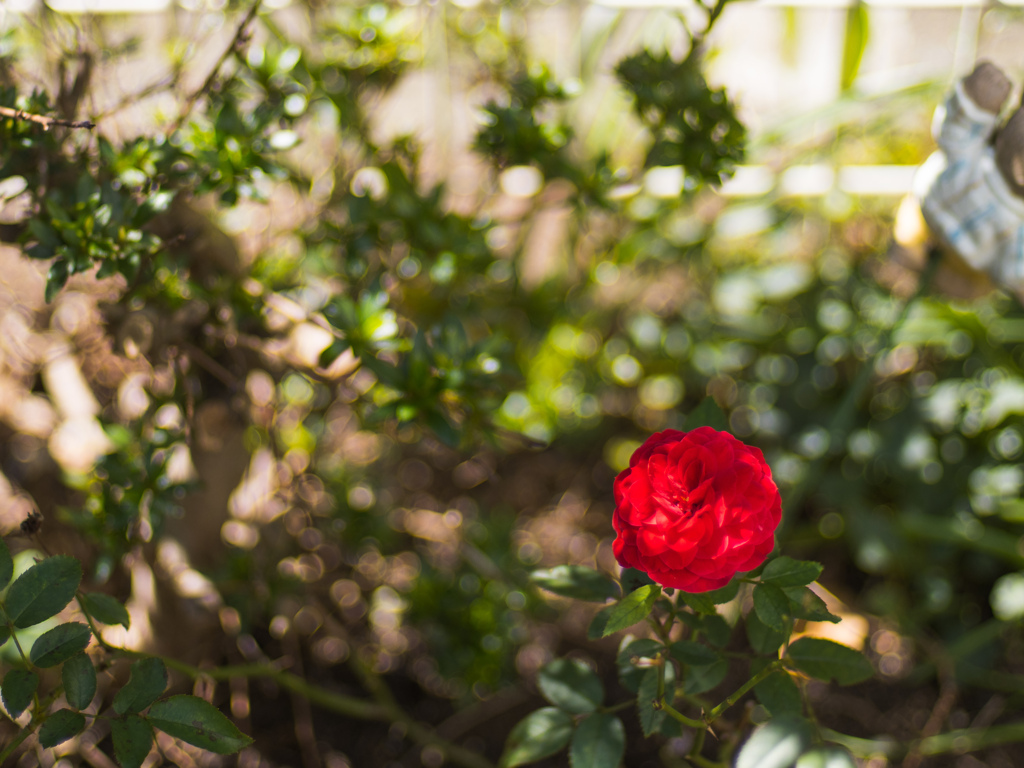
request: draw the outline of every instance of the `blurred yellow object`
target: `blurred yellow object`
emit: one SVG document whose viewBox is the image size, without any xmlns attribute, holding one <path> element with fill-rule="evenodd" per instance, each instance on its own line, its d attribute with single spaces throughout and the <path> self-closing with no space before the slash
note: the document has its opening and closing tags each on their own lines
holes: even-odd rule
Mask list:
<svg viewBox="0 0 1024 768">
<path fill-rule="evenodd" d="M 923 269 L 927 261 L 929 249 L 935 244 L 942 251 L 942 260 L 932 281 L 932 287 L 935 292 L 957 299 L 976 299 L 995 290 L 995 286 L 987 273 L 973 268 L 958 254 L 931 233 L 923 216 L 917 199 L 909 194 L 902 199 L 897 210 L 894 225 L 894 238 L 885 264 L 879 269 L 878 280 L 896 293 L 909 294 L 916 288 L 918 275 Z"/>
</svg>

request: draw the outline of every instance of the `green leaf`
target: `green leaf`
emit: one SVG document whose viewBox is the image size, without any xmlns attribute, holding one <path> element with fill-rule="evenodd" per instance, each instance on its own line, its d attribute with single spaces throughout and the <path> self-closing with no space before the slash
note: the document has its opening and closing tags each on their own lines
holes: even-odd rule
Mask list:
<svg viewBox="0 0 1024 768">
<path fill-rule="evenodd" d="M 89 656 L 83 652 L 68 659 L 62 667 L 62 682 L 64 686 L 66 699 L 71 707 L 80 710 L 85 709 L 91 702 L 95 695 L 97 686 L 97 677 L 96 670 Z"/>
<path fill-rule="evenodd" d="M 81 565 L 78 560 L 69 556 L 59 555 L 42 560 L 22 573 L 9 587 L 5 601 L 4 609 L 16 628 L 30 627 L 56 615 L 68 605 L 78 587 L 82 577 Z"/>
<path fill-rule="evenodd" d="M 560 658 L 553 661 L 541 669 L 538 675 L 537 684 L 543 696 L 552 704 L 571 714 L 584 714 L 595 711 L 603 700 L 604 694 L 603 687 L 599 678 L 585 663 L 577 659 Z"/>
<path fill-rule="evenodd" d="M 719 654 L 698 642 L 686 640 L 681 640 L 669 645 L 669 651 L 673 658 L 688 666 L 701 666 L 711 664 L 719 660 Z"/>
<path fill-rule="evenodd" d="M 510 768 L 539 760 L 554 754 L 569 744 L 573 731 L 573 719 L 569 714 L 555 707 L 546 707 L 535 711 L 518 723 L 510 732 L 500 763 L 501 768 Z"/>
<path fill-rule="evenodd" d="M 688 695 L 696 695 L 710 690 L 718 686 L 725 678 L 729 669 L 729 662 L 725 659 L 720 659 L 711 664 L 689 667 L 686 671 L 683 686 L 684 693 Z"/>
<path fill-rule="evenodd" d="M 66 284 L 70 275 L 70 266 L 67 260 L 63 258 L 59 258 L 52 262 L 47 274 L 47 278 L 44 293 L 44 300 L 48 303 L 52 302 L 55 297 Z"/>
<path fill-rule="evenodd" d="M 52 667 L 84 651 L 88 645 L 92 635 L 91 631 L 88 626 L 77 622 L 72 622 L 59 625 L 39 636 L 33 644 L 29 654 L 30 661 L 38 667 L 43 668 Z"/>
<path fill-rule="evenodd" d="M 755 610 L 747 614 L 745 621 L 747 637 L 753 650 L 759 654 L 774 655 L 788 637 L 784 631 L 779 631 L 769 627 L 759 619 Z"/>
<path fill-rule="evenodd" d="M 784 670 L 776 670 L 755 686 L 754 691 L 758 700 L 774 718 L 786 715 L 800 715 L 802 711 L 802 701 L 799 689 L 789 673 Z M 752 669 L 752 675 L 756 671 Z"/>
<path fill-rule="evenodd" d="M 529 578 L 538 586 L 561 596 L 580 600 L 603 603 L 608 599 L 617 599 L 620 595 L 619 587 L 611 578 L 591 568 L 577 565 L 562 565 L 551 569 L 534 571 Z"/>
<path fill-rule="evenodd" d="M 605 636 L 604 631 L 609 620 L 609 613 L 611 606 L 596 613 L 588 627 L 587 636 L 589 640 L 598 640 Z"/>
<path fill-rule="evenodd" d="M 63 708 L 49 714 L 41 726 L 38 735 L 40 745 L 45 748 L 51 748 L 81 733 L 86 728 L 86 719 L 81 713 Z"/>
<path fill-rule="evenodd" d="M 130 626 L 130 617 L 125 607 L 119 600 L 108 594 L 97 592 L 83 594 L 80 599 L 86 611 L 92 619 L 107 625 L 121 625 L 127 630 Z"/>
<path fill-rule="evenodd" d="M 13 576 L 14 565 L 8 548 L 4 540 L 0 537 L 0 590 L 4 589 L 10 582 Z"/>
<path fill-rule="evenodd" d="M 645 672 L 641 680 L 637 695 L 637 711 L 642 730 L 645 737 L 649 737 L 660 730 L 666 715 L 663 709 L 656 708 L 655 703 L 658 698 L 658 679 L 661 671 L 659 667 L 652 667 Z M 667 664 L 664 668 L 665 674 L 665 685 L 664 689 L 666 701 L 672 702 L 675 697 L 675 670 L 673 664 Z"/>
<path fill-rule="evenodd" d="M 831 745 L 816 747 L 804 753 L 797 762 L 795 768 L 857 768 L 857 764 L 849 752 L 838 746 Z"/>
<path fill-rule="evenodd" d="M 642 659 L 653 659 L 665 648 L 660 642 L 650 639 L 639 639 L 626 642 L 621 646 L 616 661 L 618 668 L 620 681 L 625 689 L 633 693 L 637 692 L 643 676 L 649 667 L 639 667 L 634 664 L 634 660 L 638 662 Z"/>
<path fill-rule="evenodd" d="M 17 718 L 31 702 L 38 686 L 39 679 L 37 673 L 22 669 L 11 669 L 4 677 L 3 682 L 0 686 L 0 696 L 8 713 L 13 718 Z"/>
<path fill-rule="evenodd" d="M 791 587 L 783 590 L 790 600 L 792 614 L 794 618 L 812 621 L 827 621 L 836 624 L 842 620 L 829 612 L 825 603 L 818 595 L 808 588 L 802 587 Z"/>
<path fill-rule="evenodd" d="M 791 609 L 789 600 L 779 587 L 767 584 L 758 584 L 753 591 L 753 603 L 757 616 L 764 624 L 773 629 L 782 632 L 787 631 L 787 619 Z"/>
<path fill-rule="evenodd" d="M 843 50 L 841 76 L 841 91 L 846 92 L 851 88 L 856 79 L 869 37 L 869 19 L 867 7 L 863 2 L 857 2 L 847 8 L 846 29 Z"/>
<path fill-rule="evenodd" d="M 806 720 L 791 716 L 774 718 L 754 732 L 739 751 L 734 764 L 735 768 L 792 768 L 793 764 L 812 741 L 812 728 Z"/>
<path fill-rule="evenodd" d="M 781 556 L 769 562 L 764 568 L 760 576 L 761 582 L 770 583 L 780 588 L 789 587 L 801 587 L 811 583 L 819 577 L 823 569 L 821 564 L 809 561 L 799 561 L 785 556 Z"/>
<path fill-rule="evenodd" d="M 621 571 L 620 580 L 623 594 L 628 594 L 643 586 L 647 585 L 654 586 L 656 584 L 647 573 L 633 568 L 626 568 Z"/>
<path fill-rule="evenodd" d="M 713 398 L 708 396 L 685 418 L 685 430 L 690 431 L 703 426 L 708 426 L 719 431 L 728 431 L 728 420 Z"/>
<path fill-rule="evenodd" d="M 150 656 L 133 662 L 129 682 L 118 691 L 114 698 L 112 706 L 117 714 L 136 713 L 140 712 L 154 702 L 166 689 L 168 682 L 168 673 L 162 660 Z"/>
<path fill-rule="evenodd" d="M 111 723 L 112 737 L 115 755 L 122 768 L 139 768 L 150 753 L 154 739 L 152 726 L 139 716 L 132 713 L 122 718 L 114 719 Z"/>
<path fill-rule="evenodd" d="M 716 605 L 727 603 L 732 601 L 737 595 L 739 590 L 740 582 L 734 579 L 726 586 L 717 590 L 714 590 L 703 594 L 708 598 Z"/>
<path fill-rule="evenodd" d="M 711 644 L 717 647 L 722 648 L 728 644 L 732 634 L 732 627 L 720 616 L 716 614 L 701 617 L 700 627 Z"/>
<path fill-rule="evenodd" d="M 649 615 L 654 604 L 661 593 L 660 587 L 647 585 L 639 588 L 616 603 L 601 611 L 607 614 L 607 620 L 602 630 L 602 636 L 607 636 L 621 630 L 634 625 L 643 620 Z"/>
<path fill-rule="evenodd" d="M 606 713 L 596 713 L 587 717 L 577 726 L 572 738 L 569 755 L 571 768 L 618 768 L 625 753 L 625 728 L 619 717 Z"/>
<path fill-rule="evenodd" d="M 203 699 L 189 695 L 176 695 L 153 704 L 146 719 L 152 726 L 197 747 L 220 754 L 231 754 L 252 743 L 252 739 L 241 733 L 235 725 L 213 705 Z"/>
<path fill-rule="evenodd" d="M 680 596 L 685 603 L 697 613 L 703 615 L 710 615 L 717 613 L 716 604 L 710 593 L 691 594 L 691 593 L 680 592 Z"/>
<path fill-rule="evenodd" d="M 850 685 L 869 679 L 873 674 L 873 669 L 862 653 L 853 649 L 830 640 L 811 637 L 802 637 L 788 647 L 786 655 L 798 669 L 812 677 L 823 680 L 835 679 L 840 685 Z"/>
</svg>

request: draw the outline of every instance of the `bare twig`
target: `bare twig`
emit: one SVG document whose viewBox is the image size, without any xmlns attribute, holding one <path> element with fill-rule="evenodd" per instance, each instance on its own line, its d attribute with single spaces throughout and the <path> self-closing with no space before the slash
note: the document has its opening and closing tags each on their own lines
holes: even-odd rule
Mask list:
<svg viewBox="0 0 1024 768">
<path fill-rule="evenodd" d="M 75 121 L 70 121 L 26 112 L 22 110 L 0 106 L 0 116 L 31 122 L 41 125 L 44 130 L 48 130 L 53 126 L 57 126 L 74 128 L 94 129 L 95 123 L 89 120 Z"/>
<path fill-rule="evenodd" d="M 174 126 L 174 130 L 180 129 L 196 104 L 201 97 L 209 92 L 222 67 L 242 42 L 246 39 L 248 26 L 255 18 L 263 0 L 256 0 L 251 7 L 239 25 L 230 43 L 211 71 L 201 87 L 196 90 L 188 99 L 179 117 Z"/>
</svg>

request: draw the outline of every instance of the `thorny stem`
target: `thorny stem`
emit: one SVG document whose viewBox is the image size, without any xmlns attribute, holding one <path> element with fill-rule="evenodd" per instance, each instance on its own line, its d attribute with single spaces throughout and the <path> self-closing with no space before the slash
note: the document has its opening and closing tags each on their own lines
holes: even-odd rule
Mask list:
<svg viewBox="0 0 1024 768">
<path fill-rule="evenodd" d="M 35 123 L 42 126 L 43 130 L 49 130 L 52 126 L 57 126 L 73 128 L 93 129 L 96 124 L 89 120 L 77 121 L 72 121 L 30 113 L 15 108 L 0 106 L 0 116 L 8 117 L 13 119 L 26 121 Z"/>
<path fill-rule="evenodd" d="M 754 687 L 783 665 L 781 661 L 775 661 L 765 667 L 746 682 L 731 695 L 705 715 L 704 719 L 707 724 L 711 723 L 719 717 L 729 708 L 734 705 L 737 701 Z"/>
<path fill-rule="evenodd" d="M 496 768 L 491 762 L 481 755 L 438 736 L 431 727 L 412 718 L 397 704 L 383 680 L 353 654 L 350 658 L 351 666 L 376 701 L 372 702 L 359 698 L 329 691 L 310 683 L 302 677 L 265 663 L 219 667 L 212 669 L 202 669 L 165 656 L 158 656 L 167 666 L 193 679 L 204 677 L 213 680 L 224 680 L 241 677 L 252 678 L 267 678 L 284 688 L 303 697 L 319 707 L 359 720 L 391 722 L 402 724 L 410 737 L 421 744 L 437 747 L 453 762 L 466 768 Z M 123 649 L 112 649 L 123 655 L 131 657 L 147 657 L 152 655 Z"/>
</svg>

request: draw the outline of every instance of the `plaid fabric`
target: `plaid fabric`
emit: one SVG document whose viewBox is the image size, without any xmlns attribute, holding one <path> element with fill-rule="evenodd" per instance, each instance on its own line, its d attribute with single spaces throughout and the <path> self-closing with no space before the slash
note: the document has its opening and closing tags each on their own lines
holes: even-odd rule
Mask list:
<svg viewBox="0 0 1024 768">
<path fill-rule="evenodd" d="M 963 90 L 959 82 L 944 104 L 936 110 L 933 132 L 940 149 L 925 162 L 915 180 L 915 193 L 921 202 L 921 210 L 932 231 L 949 245 L 972 267 L 988 273 L 998 285 L 1014 290 L 1024 288 L 1024 201 L 1012 193 L 996 166 L 991 141 L 999 117 L 981 110 Z"/>
</svg>

